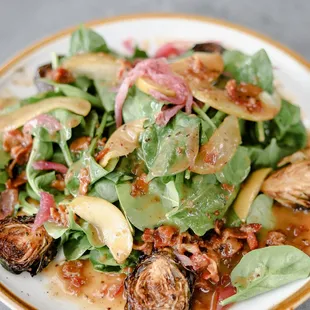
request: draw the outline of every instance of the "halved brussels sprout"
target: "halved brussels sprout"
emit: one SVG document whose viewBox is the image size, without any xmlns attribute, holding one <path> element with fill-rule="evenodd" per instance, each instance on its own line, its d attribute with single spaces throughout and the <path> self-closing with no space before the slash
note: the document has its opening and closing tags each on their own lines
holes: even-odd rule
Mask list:
<svg viewBox="0 0 310 310">
<path fill-rule="evenodd" d="M 176 258 L 171 252 L 165 251 L 161 251 L 153 254 L 143 259 L 131 274 L 126 278 L 125 285 L 127 299 L 126 310 L 160 310 L 164 309 L 175 310 L 186 310 L 190 309 L 190 303 L 192 292 L 193 274 L 183 268 L 181 264 L 177 262 Z"/>
<path fill-rule="evenodd" d="M 34 231 L 31 229 L 34 222 L 34 216 L 20 216 L 16 218 L 10 217 L 0 221 L 0 263 L 4 268 L 13 273 L 19 274 L 25 271 L 29 272 L 33 276 L 40 272 L 44 268 L 53 260 L 57 252 L 57 245 L 54 239 L 48 235 L 44 227 L 43 226 Z"/>
</svg>

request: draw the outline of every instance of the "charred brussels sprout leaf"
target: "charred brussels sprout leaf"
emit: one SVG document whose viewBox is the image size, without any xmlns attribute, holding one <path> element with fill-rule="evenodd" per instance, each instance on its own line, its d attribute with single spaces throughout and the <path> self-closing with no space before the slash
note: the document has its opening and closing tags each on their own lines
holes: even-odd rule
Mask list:
<svg viewBox="0 0 310 310">
<path fill-rule="evenodd" d="M 126 279 L 125 284 L 127 299 L 126 310 L 139 310 L 150 309 L 155 310 L 160 309 L 183 310 L 190 309 L 190 302 L 192 291 L 193 274 L 186 270 L 177 262 L 175 258 L 170 252 L 163 251 L 161 252 L 155 253 L 143 259 L 133 272 Z"/>
<path fill-rule="evenodd" d="M 48 235 L 45 229 L 41 227 L 34 232 L 32 230 L 32 225 L 34 222 L 34 217 L 30 216 L 20 216 L 16 218 L 7 218 L 1 221 L 0 222 L 0 262 L 3 267 L 12 273 L 19 274 L 26 270 L 28 272 L 33 276 L 40 272 L 44 268 L 53 260 L 57 252 L 57 245 L 52 237 Z"/>
</svg>

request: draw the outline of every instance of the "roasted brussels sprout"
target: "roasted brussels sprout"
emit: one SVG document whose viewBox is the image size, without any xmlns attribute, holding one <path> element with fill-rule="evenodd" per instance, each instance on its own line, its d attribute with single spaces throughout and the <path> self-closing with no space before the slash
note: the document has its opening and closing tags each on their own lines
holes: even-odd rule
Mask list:
<svg viewBox="0 0 310 310">
<path fill-rule="evenodd" d="M 20 216 L 16 218 L 10 217 L 0 221 L 0 263 L 4 268 L 13 273 L 18 274 L 24 271 L 28 272 L 33 276 L 35 275 L 48 265 L 55 256 L 57 251 L 57 245 L 52 237 L 48 235 L 44 227 L 40 227 L 36 231 L 32 231 L 32 225 L 34 222 L 34 216 Z"/>
<path fill-rule="evenodd" d="M 217 53 L 218 53 L 222 54 L 225 50 L 225 48 L 221 46 L 221 45 L 214 42 L 205 42 L 207 43 L 202 43 L 196 44 L 193 48 L 194 51 L 199 52 Z"/>
<path fill-rule="evenodd" d="M 177 261 L 175 257 L 171 252 L 165 251 L 160 251 L 146 257 L 141 261 L 133 272 L 126 278 L 125 285 L 127 299 L 126 310 L 161 310 L 165 309 L 174 310 L 185 310 L 190 309 L 190 303 L 192 291 L 194 275 L 189 271 L 185 270 Z"/>
</svg>

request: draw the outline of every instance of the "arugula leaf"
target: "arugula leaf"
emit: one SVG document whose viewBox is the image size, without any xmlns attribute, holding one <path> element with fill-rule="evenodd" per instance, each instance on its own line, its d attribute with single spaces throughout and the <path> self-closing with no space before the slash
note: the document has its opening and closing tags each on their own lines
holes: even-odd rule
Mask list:
<svg viewBox="0 0 310 310">
<path fill-rule="evenodd" d="M 299 279 L 307 278 L 310 273 L 310 260 L 309 256 L 293 246 L 284 245 L 282 246 L 272 246 L 251 251 L 245 255 L 231 273 L 231 279 L 232 283 L 237 289 L 237 293 L 223 301 L 221 305 L 226 305 L 230 303 L 244 300 L 268 291 Z"/>
<path fill-rule="evenodd" d="M 263 228 L 270 230 L 274 228 L 275 224 L 275 218 L 272 211 L 273 201 L 273 199 L 263 194 L 259 194 L 255 199 L 250 208 L 249 213 L 246 220 L 246 223 L 250 224 L 251 223 L 257 223 L 261 224 Z"/>
<path fill-rule="evenodd" d="M 173 175 L 185 170 L 190 166 L 191 162 L 198 152 L 199 146 L 199 135 L 200 121 L 198 117 L 179 112 L 174 119 L 165 126 L 159 126 L 155 124 L 152 124 L 143 131 L 140 136 L 142 153 L 143 158 L 149 170 L 149 176 L 152 177 Z"/>
<path fill-rule="evenodd" d="M 251 161 L 248 155 L 248 151 L 245 147 L 239 146 L 236 152 L 232 158 L 224 167 L 220 172 L 216 173 L 216 176 L 219 182 L 223 184 L 238 185 L 242 183 L 245 180 L 249 173 L 251 168 Z"/>
<path fill-rule="evenodd" d="M 239 51 L 233 50 L 232 51 L 226 50 L 223 55 L 225 66 L 224 70 L 232 74 L 233 77 L 239 82 L 244 82 L 259 86 L 264 90 L 271 94 L 273 93 L 273 71 L 271 62 L 266 52 L 262 49 L 257 52 L 251 56 L 246 55 Z"/>
<path fill-rule="evenodd" d="M 116 185 L 117 194 L 123 211 L 130 222 L 137 228 L 142 231 L 146 228 L 153 228 L 165 224 L 171 224 L 172 222 L 166 218 L 166 214 L 179 204 L 179 202 L 176 198 L 178 194 L 172 184 L 165 184 L 161 178 L 154 178 L 149 184 L 148 192 L 142 196 L 133 197 L 131 194 L 132 184 L 128 182 Z"/>
<path fill-rule="evenodd" d="M 69 53 L 70 55 L 74 55 L 79 53 L 96 52 L 104 52 L 109 53 L 110 51 L 104 39 L 97 33 L 91 29 L 87 28 L 86 29 L 84 25 L 81 25 L 80 28 L 73 32 L 70 41 L 70 46 Z"/>
<path fill-rule="evenodd" d="M 181 205 L 177 208 L 167 214 L 167 218 L 173 221 L 180 227 L 183 232 L 190 228 L 194 231 L 194 233 L 200 236 L 205 234 L 209 230 L 213 228 L 215 220 L 223 218 L 224 215 L 238 193 L 239 187 L 234 187 L 233 191 L 225 190 L 218 182 L 215 175 L 196 175 L 190 180 L 185 180 L 183 187 L 185 194 L 183 194 Z"/>
<path fill-rule="evenodd" d="M 157 114 L 162 110 L 163 104 L 157 101 L 152 97 L 144 93 L 134 86 L 129 91 L 123 106 L 123 118 L 125 123 L 144 118 L 148 118 L 153 121 L 154 121 Z"/>
</svg>

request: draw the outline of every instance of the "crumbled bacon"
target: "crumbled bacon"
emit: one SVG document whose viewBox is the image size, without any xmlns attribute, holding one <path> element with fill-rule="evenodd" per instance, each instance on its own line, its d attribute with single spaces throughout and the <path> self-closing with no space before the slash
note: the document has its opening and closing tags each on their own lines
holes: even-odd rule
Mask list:
<svg viewBox="0 0 310 310">
<path fill-rule="evenodd" d="M 50 216 L 52 221 L 59 225 L 66 227 L 68 227 L 69 220 L 68 216 L 68 212 L 67 208 L 63 205 L 59 205 L 58 207 L 54 206 L 53 205 L 50 209 Z"/>
<path fill-rule="evenodd" d="M 267 235 L 266 244 L 267 246 L 271 246 L 284 245 L 286 244 L 287 236 L 283 233 L 279 231 L 269 231 Z"/>
<path fill-rule="evenodd" d="M 238 86 L 236 80 L 232 79 L 227 82 L 227 83 L 225 87 L 227 93 L 230 98 L 237 104 L 243 106 L 250 112 L 259 112 L 262 108 L 262 103 L 259 99 L 258 97 L 262 90 L 261 88 L 252 84 L 245 83 L 241 82 Z"/>
<path fill-rule="evenodd" d="M 46 77 L 57 83 L 68 84 L 73 83 L 75 80 L 71 72 L 66 69 L 59 67 L 59 68 L 48 71 Z"/>
<path fill-rule="evenodd" d="M 110 151 L 110 148 L 105 148 L 103 149 L 98 153 L 95 155 L 95 159 L 97 162 L 103 159 L 106 154 Z"/>
<path fill-rule="evenodd" d="M 70 151 L 73 153 L 78 153 L 82 151 L 87 150 L 89 146 L 91 141 L 91 137 L 87 136 L 83 136 L 74 140 L 70 145 Z"/>
<path fill-rule="evenodd" d="M 8 179 L 6 183 L 6 188 L 9 189 L 16 189 L 20 186 L 26 183 L 27 183 L 27 179 L 26 172 L 24 171 L 22 171 L 16 178 L 12 179 Z"/>
<path fill-rule="evenodd" d="M 131 196 L 135 197 L 142 196 L 146 194 L 147 194 L 149 188 L 149 184 L 146 180 L 147 175 L 144 173 L 143 173 L 135 179 L 136 180 L 132 183 L 131 190 Z"/>
<path fill-rule="evenodd" d="M 14 189 L 7 189 L 3 191 L 0 196 L 0 220 L 1 220 L 7 217 L 13 215 L 15 206 L 18 202 L 18 190 Z"/>
<path fill-rule="evenodd" d="M 86 195 L 88 191 L 88 186 L 90 183 L 90 179 L 89 172 L 87 168 L 83 168 L 80 171 L 79 176 L 79 180 L 80 184 L 79 187 L 79 195 Z"/>
</svg>

